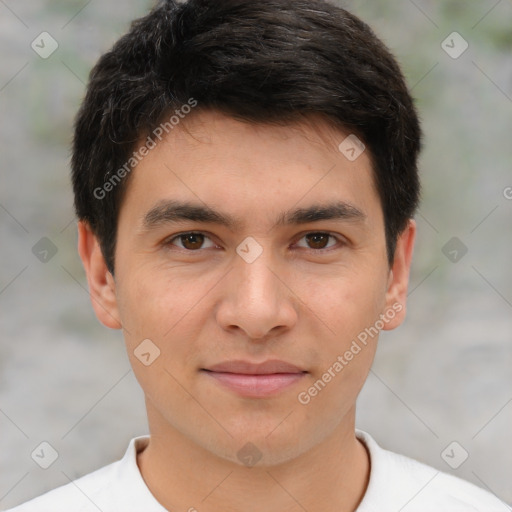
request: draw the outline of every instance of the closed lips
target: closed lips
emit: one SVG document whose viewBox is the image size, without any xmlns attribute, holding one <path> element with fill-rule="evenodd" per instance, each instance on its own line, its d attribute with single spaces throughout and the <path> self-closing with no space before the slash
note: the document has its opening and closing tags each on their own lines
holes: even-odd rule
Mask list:
<svg viewBox="0 0 512 512">
<path fill-rule="evenodd" d="M 216 364 L 202 369 L 207 371 L 221 373 L 229 373 L 251 375 L 268 375 L 272 374 L 301 373 L 307 373 L 306 371 L 290 363 L 279 360 L 270 360 L 260 363 L 253 363 L 248 361 L 238 360 L 233 360 Z"/>
</svg>

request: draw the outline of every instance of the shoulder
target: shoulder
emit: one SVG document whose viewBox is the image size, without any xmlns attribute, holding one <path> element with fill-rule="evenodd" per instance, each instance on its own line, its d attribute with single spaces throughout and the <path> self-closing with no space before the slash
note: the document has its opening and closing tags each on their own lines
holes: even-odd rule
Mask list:
<svg viewBox="0 0 512 512">
<path fill-rule="evenodd" d="M 149 436 L 140 436 L 131 440 L 125 454 L 122 459 L 106 466 L 11 509 L 6 512 L 96 512 L 100 511 L 105 512 L 121 510 L 125 512 L 133 510 L 144 510 L 148 512 L 159 512 L 164 510 L 153 497 L 144 482 L 137 466 L 137 453 L 145 448 L 149 440 Z"/>
<path fill-rule="evenodd" d="M 117 467 L 121 463 L 118 461 L 95 471 L 62 486 L 52 490 L 25 503 L 7 511 L 8 512 L 62 512 L 72 510 L 79 512 L 99 511 L 96 502 L 102 500 L 106 490 L 110 487 L 114 479 Z"/>
<path fill-rule="evenodd" d="M 357 430 L 357 436 L 367 448 L 371 461 L 370 481 L 365 495 L 357 512 L 383 512 L 401 510 L 405 512 L 478 512 L 502 512 L 508 508 L 504 503 L 491 493 L 469 482 L 443 472 L 405 456 L 382 449 L 368 433 Z"/>
</svg>

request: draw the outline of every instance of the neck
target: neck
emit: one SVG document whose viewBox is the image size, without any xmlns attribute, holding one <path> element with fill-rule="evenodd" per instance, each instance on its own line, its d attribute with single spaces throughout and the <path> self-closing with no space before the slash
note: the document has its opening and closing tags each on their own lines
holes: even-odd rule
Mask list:
<svg viewBox="0 0 512 512">
<path fill-rule="evenodd" d="M 138 454 L 137 462 L 143 478 L 155 498 L 167 509 L 206 512 L 233 512 L 243 510 L 247 512 L 279 512 L 285 511 L 332 512 L 354 512 L 364 495 L 369 479 L 370 466 L 367 451 L 361 442 L 355 438 L 354 426 L 355 410 L 347 415 L 348 419 L 337 427 L 330 436 L 310 450 L 284 463 L 275 465 L 246 467 L 220 457 L 198 445 L 168 424 L 158 421 L 158 413 L 148 405 L 148 414 L 151 436 L 149 444 L 144 451 Z"/>
</svg>

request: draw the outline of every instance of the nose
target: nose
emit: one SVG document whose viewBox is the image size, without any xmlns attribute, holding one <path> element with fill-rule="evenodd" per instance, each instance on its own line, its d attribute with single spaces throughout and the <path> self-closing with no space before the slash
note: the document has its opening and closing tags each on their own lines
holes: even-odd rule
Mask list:
<svg viewBox="0 0 512 512">
<path fill-rule="evenodd" d="M 217 310 L 217 321 L 223 329 L 231 331 L 239 330 L 252 340 L 265 340 L 292 328 L 297 321 L 297 306 L 299 301 L 292 291 L 291 274 L 285 271 L 283 265 L 278 265 L 271 257 L 270 250 L 265 248 L 260 256 L 253 262 L 249 263 L 237 256 L 234 261 L 232 270 L 226 277 L 227 283 L 224 289 L 220 305 Z"/>
</svg>

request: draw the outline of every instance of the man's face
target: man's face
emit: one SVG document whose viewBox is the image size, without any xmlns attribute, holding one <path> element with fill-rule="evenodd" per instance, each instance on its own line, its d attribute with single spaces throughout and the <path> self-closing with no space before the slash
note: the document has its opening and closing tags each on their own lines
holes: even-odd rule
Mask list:
<svg viewBox="0 0 512 512">
<path fill-rule="evenodd" d="M 374 328 L 392 328 L 402 321 L 407 264 L 390 273 L 387 260 L 383 215 L 373 179 L 367 150 L 352 162 L 336 148 L 350 133 L 335 132 L 326 125 L 265 126 L 242 123 L 211 111 L 186 120 L 189 133 L 177 127 L 155 148 L 134 169 L 120 210 L 115 258 L 115 281 L 109 280 L 114 299 L 95 309 L 103 322 L 114 328 L 113 316 L 121 321 L 132 367 L 145 393 L 151 427 L 163 432 L 170 427 L 212 454 L 237 462 L 237 452 L 250 441 L 270 464 L 286 461 L 312 448 L 345 427 L 353 428 L 354 404 L 373 360 L 378 336 Z M 256 364 L 271 360 L 285 361 L 299 369 L 286 375 L 247 376 L 239 367 L 213 373 L 213 366 L 236 360 Z M 228 226 L 217 219 L 185 218 L 187 211 L 173 208 L 179 203 L 212 210 L 234 221 Z M 333 206 L 327 215 L 314 215 Z"/>
</svg>

